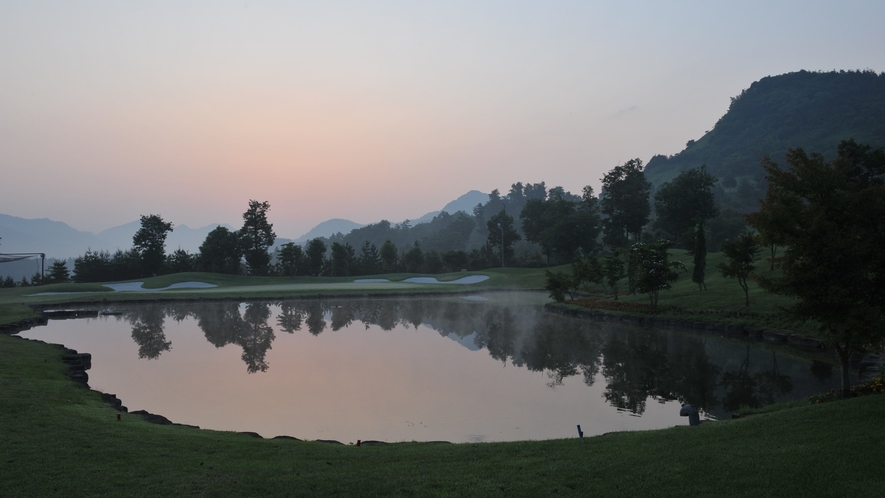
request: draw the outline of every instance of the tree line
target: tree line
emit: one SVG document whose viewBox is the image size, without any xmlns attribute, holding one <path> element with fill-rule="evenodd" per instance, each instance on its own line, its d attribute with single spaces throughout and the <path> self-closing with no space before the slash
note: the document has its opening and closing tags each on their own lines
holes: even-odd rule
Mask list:
<svg viewBox="0 0 885 498">
<path fill-rule="evenodd" d="M 268 219 L 269 203 L 250 200 L 239 231 L 220 226 L 210 232 L 195 255 L 181 249 L 166 254 L 165 239 L 174 226 L 157 214 L 143 215 L 130 250 L 88 251 L 74 260 L 72 276 L 64 262 L 55 262 L 44 283 L 119 281 L 187 271 L 200 271 L 231 274 L 295 276 L 356 276 L 396 272 L 441 273 L 463 270 L 479 270 L 496 266 L 539 267 L 578 262 L 607 248 L 625 253 L 632 244 L 662 239 L 675 240 L 674 245 L 705 254 L 710 231 L 703 224 L 719 215 L 710 189 L 717 181 L 702 168 L 686 172 L 656 191 L 652 210 L 650 183 L 645 179 L 641 160 L 633 159 L 612 169 L 602 179 L 602 191 L 598 197 L 589 185 L 578 196 L 559 187 L 548 188 L 545 183 L 513 183 L 506 196 L 494 189 L 486 203 L 475 206 L 471 215 L 462 211 L 452 214 L 442 212 L 428 223 L 413 226 L 408 220 L 398 224 L 383 221 L 327 238 L 316 238 L 302 245 L 287 243 L 270 250 L 277 238 Z M 630 291 L 636 286 L 631 278 Z"/>
</svg>

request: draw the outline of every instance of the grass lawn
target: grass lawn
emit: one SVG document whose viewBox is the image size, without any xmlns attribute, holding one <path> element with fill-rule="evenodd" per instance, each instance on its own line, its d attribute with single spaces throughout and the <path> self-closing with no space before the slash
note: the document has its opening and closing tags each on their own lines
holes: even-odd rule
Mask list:
<svg viewBox="0 0 885 498">
<path fill-rule="evenodd" d="M 176 283 L 196 281 L 213 284 L 218 287 L 203 289 L 180 289 L 146 292 L 115 292 L 99 284 L 53 284 L 44 286 L 7 289 L 0 289 L 0 310 L 6 305 L 26 305 L 41 306 L 80 303 L 104 303 L 147 300 L 228 299 L 255 299 L 268 298 L 357 295 L 428 294 L 460 293 L 490 290 L 543 290 L 545 278 L 543 269 L 495 268 L 478 272 L 460 272 L 433 276 L 442 282 L 453 281 L 469 275 L 487 275 L 489 280 L 473 284 L 418 284 L 401 282 L 409 277 L 427 276 L 423 274 L 394 274 L 353 277 L 260 277 L 191 272 L 142 279 L 144 289 L 162 289 Z M 388 283 L 355 283 L 356 278 L 362 279 L 383 278 L 391 281 Z"/>
<path fill-rule="evenodd" d="M 361 447 L 286 440 L 259 440 L 240 434 L 150 424 L 128 413 L 117 422 L 115 409 L 101 402 L 99 394 L 67 380 L 59 347 L 0 335 L 0 476 L 0 496 L 84 496 L 88 495 L 167 496 L 572 496 L 877 496 L 883 485 L 881 463 L 885 457 L 885 433 L 880 426 L 885 417 L 885 396 L 870 396 L 818 405 L 802 404 L 741 419 L 654 431 L 617 433 L 592 438 L 508 443 L 457 444 L 409 443 Z"/>
</svg>

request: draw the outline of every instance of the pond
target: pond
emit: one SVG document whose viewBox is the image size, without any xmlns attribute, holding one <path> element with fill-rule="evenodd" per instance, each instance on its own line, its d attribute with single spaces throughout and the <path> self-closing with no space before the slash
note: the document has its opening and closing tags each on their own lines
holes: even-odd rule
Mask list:
<svg viewBox="0 0 885 498">
<path fill-rule="evenodd" d="M 686 331 L 646 329 L 567 317 L 544 311 L 545 295 L 533 293 L 493 293 L 449 297 L 312 299 L 280 301 L 147 303 L 119 305 L 120 316 L 55 321 L 19 334 L 93 354 L 90 387 L 118 395 L 130 410 L 144 409 L 178 422 L 210 429 L 257 432 L 265 437 L 287 435 L 303 439 L 332 439 L 347 443 L 362 440 L 479 442 L 577 437 L 577 424 L 587 435 L 688 425 L 678 412 L 683 401 L 700 407 L 703 419 L 724 418 L 743 405 L 758 406 L 776 401 L 801 398 L 837 387 L 838 377 L 828 365 L 765 349 L 763 344 Z"/>
</svg>

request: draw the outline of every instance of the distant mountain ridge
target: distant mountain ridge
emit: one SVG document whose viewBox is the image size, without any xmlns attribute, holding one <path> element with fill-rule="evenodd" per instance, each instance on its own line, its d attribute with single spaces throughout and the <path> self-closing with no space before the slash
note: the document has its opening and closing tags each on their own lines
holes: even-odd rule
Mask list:
<svg viewBox="0 0 885 498">
<path fill-rule="evenodd" d="M 132 246 L 132 238 L 140 227 L 140 220 L 113 227 L 97 233 L 76 230 L 65 223 L 48 219 L 28 219 L 0 214 L 0 253 L 13 253 L 32 252 L 45 253 L 47 258 L 66 259 L 80 256 L 88 250 L 114 252 L 119 249 L 128 251 Z M 196 253 L 210 231 L 220 224 L 211 224 L 195 229 L 183 224 L 174 226 L 166 241 L 167 253 L 180 248 L 192 253 Z M 319 224 L 302 236 L 292 241 L 300 244 L 315 237 L 329 237 L 337 233 L 346 234 L 365 225 L 342 219 L 330 219 Z M 442 210 L 429 213 L 418 220 L 429 217 L 428 222 L 442 211 L 452 214 L 460 210 L 471 212 L 475 204 L 488 201 L 488 195 L 475 190 L 471 191 L 448 203 Z M 9 264 L 0 267 L 0 275 L 8 275 Z M 278 238 L 275 247 L 291 240 L 284 238 Z M 230 225 L 222 224 L 226 228 L 234 230 Z M 423 221 L 413 220 L 413 225 Z"/>
<path fill-rule="evenodd" d="M 878 74 L 872 71 L 846 71 L 818 72 L 800 71 L 760 79 L 733 99 L 726 114 L 701 139 L 688 141 L 684 150 L 670 157 L 655 155 L 645 167 L 645 176 L 656 186 L 672 179 L 682 171 L 706 165 L 708 173 L 721 179 L 743 177 L 754 183 L 761 181 L 760 160 L 766 156 L 781 164 L 787 150 L 799 147 L 806 151 L 832 155 L 841 141 L 854 137 L 858 143 L 880 147 L 885 145 L 885 73 Z"/>
<path fill-rule="evenodd" d="M 77 230 L 62 222 L 45 219 L 28 219 L 0 214 L 0 253 L 36 252 L 45 253 L 48 258 L 65 259 L 81 255 L 90 249 L 95 251 L 104 250 L 114 253 L 117 249 L 126 250 L 132 248 L 132 238 L 141 225 L 139 220 L 105 230 L 97 234 Z M 214 224 L 194 229 L 182 224 L 174 226 L 173 232 L 168 235 L 166 242 L 167 251 L 171 252 L 179 248 L 192 252 L 196 252 L 208 233 L 219 225 Z M 233 228 L 228 225 L 222 225 L 228 228 Z M 0 266 L 0 274 L 4 270 Z"/>
</svg>

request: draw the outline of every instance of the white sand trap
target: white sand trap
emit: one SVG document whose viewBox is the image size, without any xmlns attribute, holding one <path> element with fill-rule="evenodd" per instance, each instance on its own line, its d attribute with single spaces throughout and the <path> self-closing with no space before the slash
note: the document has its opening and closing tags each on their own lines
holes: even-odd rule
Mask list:
<svg viewBox="0 0 885 498">
<path fill-rule="evenodd" d="M 440 281 L 434 277 L 412 277 L 401 281 L 402 283 L 425 284 L 454 284 L 458 285 L 479 283 L 490 278 L 485 275 L 469 275 L 453 281 Z M 356 279 L 353 283 L 390 283 L 390 280 L 386 279 Z"/>
<path fill-rule="evenodd" d="M 115 284 L 104 284 L 104 286 L 118 292 L 150 292 L 165 291 L 179 289 L 201 289 L 218 287 L 214 284 L 203 282 L 189 281 L 191 282 L 179 282 L 163 288 L 151 289 L 147 289 L 143 288 L 143 282 L 131 282 Z"/>
<path fill-rule="evenodd" d="M 436 277 L 414 277 L 403 280 L 403 282 L 409 283 L 428 284 L 453 284 L 458 285 L 479 283 L 489 279 L 489 277 L 485 275 L 469 275 L 471 276 L 466 276 L 453 281 L 448 281 L 440 282 Z"/>
</svg>

